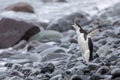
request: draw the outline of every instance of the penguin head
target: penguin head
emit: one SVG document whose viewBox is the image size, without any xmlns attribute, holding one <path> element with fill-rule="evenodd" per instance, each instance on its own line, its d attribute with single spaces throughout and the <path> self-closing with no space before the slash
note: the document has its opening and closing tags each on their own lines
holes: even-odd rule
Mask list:
<svg viewBox="0 0 120 80">
<path fill-rule="evenodd" d="M 87 35 L 87 33 L 82 27 L 79 22 L 76 22 L 72 25 L 75 30 L 75 32 L 76 30 L 78 34 L 82 33 L 86 35 Z"/>
<path fill-rule="evenodd" d="M 74 23 L 72 26 L 76 31 L 78 30 L 80 30 L 78 31 L 83 30 L 81 24 L 80 26 L 80 22 L 77 21 L 75 22 Z"/>
</svg>

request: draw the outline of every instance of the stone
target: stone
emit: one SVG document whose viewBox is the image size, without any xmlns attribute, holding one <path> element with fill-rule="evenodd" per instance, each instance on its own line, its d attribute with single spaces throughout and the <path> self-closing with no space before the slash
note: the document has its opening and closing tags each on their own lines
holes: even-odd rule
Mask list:
<svg viewBox="0 0 120 80">
<path fill-rule="evenodd" d="M 89 21 L 87 18 L 88 14 L 87 14 L 83 12 L 75 12 L 77 13 L 73 13 L 69 15 L 65 16 L 64 17 L 57 20 L 53 20 L 48 26 L 47 29 L 50 30 L 55 30 L 61 32 L 62 32 L 72 29 L 72 25 L 74 21 L 75 20 L 79 20 L 81 25 L 84 25 L 88 23 Z"/>
<path fill-rule="evenodd" d="M 59 75 L 54 76 L 49 80 L 59 80 L 61 77 L 60 73 Z"/>
<path fill-rule="evenodd" d="M 90 80 L 102 80 L 103 78 L 100 74 L 94 73 L 90 78 Z"/>
<path fill-rule="evenodd" d="M 102 75 L 107 73 L 109 70 L 110 69 L 106 66 L 102 66 L 95 72 L 102 74 Z"/>
<path fill-rule="evenodd" d="M 7 51 L 7 50 L 0 53 L 0 58 L 8 58 L 14 55 L 19 54 L 21 53 L 19 52 L 18 52 L 15 50 L 9 50 Z"/>
<path fill-rule="evenodd" d="M 33 8 L 29 3 L 24 2 L 20 2 L 10 5 L 3 10 L 10 11 L 21 12 L 34 13 L 35 12 Z"/>
<path fill-rule="evenodd" d="M 36 62 L 36 61 L 40 61 L 41 60 L 41 56 L 38 54 L 37 53 L 31 54 L 30 53 L 25 53 L 25 54 L 17 54 L 17 55 L 14 55 L 9 58 L 11 59 L 11 62 L 14 62 L 14 63 L 24 63 L 24 62 Z M 17 60 L 16 59 L 17 59 Z M 16 60 L 16 61 L 15 61 Z"/>
<path fill-rule="evenodd" d="M 94 70 L 100 66 L 96 63 L 89 63 L 88 66 L 89 71 L 90 70 Z"/>
<path fill-rule="evenodd" d="M 47 73 L 45 72 L 52 73 L 53 73 L 55 69 L 55 68 L 54 64 L 50 63 L 46 64 L 48 65 L 43 65 L 45 66 L 41 69 L 41 73 Z"/>
<path fill-rule="evenodd" d="M 116 60 L 119 59 L 119 56 L 111 54 L 112 55 L 109 55 L 107 59 L 109 59 L 107 60 L 111 62 Z"/>
<path fill-rule="evenodd" d="M 23 77 L 23 74 L 21 72 L 14 70 L 13 72 L 12 70 L 11 76 L 14 76 Z"/>
<path fill-rule="evenodd" d="M 73 75 L 70 80 L 88 80 L 83 78 L 82 77 L 77 75 Z"/>
<path fill-rule="evenodd" d="M 114 78 L 120 77 L 120 68 L 114 68 L 111 72 L 112 76 L 112 79 L 116 79 Z"/>
<path fill-rule="evenodd" d="M 23 40 L 22 39 L 19 43 L 13 46 L 13 49 L 17 50 L 25 48 L 26 44 L 27 46 L 27 41 Z"/>
<path fill-rule="evenodd" d="M 39 32 L 41 30 L 39 28 L 31 24 L 27 23 L 23 21 L 17 21 L 13 19 L 7 18 L 2 18 L 0 21 L 0 48 L 7 48 L 13 46 L 19 42 L 19 41 L 23 40 L 27 40 L 33 35 Z"/>
<path fill-rule="evenodd" d="M 8 77 L 5 79 L 3 80 L 23 80 L 23 79 L 17 76 L 11 76 L 13 77 Z"/>
<path fill-rule="evenodd" d="M 43 57 L 41 61 L 43 61 L 43 62 L 55 59 L 66 58 L 66 60 L 69 56 L 64 53 L 52 53 L 50 54 L 49 54 Z"/>
<path fill-rule="evenodd" d="M 32 36 L 29 40 L 30 41 L 34 40 L 43 41 L 59 41 L 63 36 L 61 33 L 53 30 L 45 30 L 43 31 L 42 31 Z"/>
</svg>

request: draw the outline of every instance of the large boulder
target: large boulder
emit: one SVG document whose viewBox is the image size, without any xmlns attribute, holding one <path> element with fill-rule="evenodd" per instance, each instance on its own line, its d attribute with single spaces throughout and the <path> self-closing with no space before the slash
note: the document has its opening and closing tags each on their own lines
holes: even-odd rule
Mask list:
<svg viewBox="0 0 120 80">
<path fill-rule="evenodd" d="M 29 3 L 23 2 L 19 2 L 14 4 L 13 4 L 5 8 L 5 10 L 19 12 L 23 12 L 34 13 L 34 9 L 33 8 Z"/>
<path fill-rule="evenodd" d="M 12 19 L 6 18 L 2 18 L 0 21 L 0 48 L 6 48 L 10 47 L 14 45 L 20 41 L 23 40 L 27 40 L 32 36 L 40 31 L 41 30 L 37 27 L 31 24 L 21 21 L 17 21 Z"/>
<path fill-rule="evenodd" d="M 72 28 L 72 25 L 75 20 L 76 20 L 80 21 L 80 24 L 83 25 L 87 24 L 89 21 L 87 17 L 89 16 L 85 13 L 83 12 L 75 12 L 77 13 L 73 13 L 69 15 L 65 16 L 64 17 L 57 20 L 53 20 L 48 26 L 47 29 L 50 30 L 55 30 L 61 32 L 62 32 L 66 31 Z"/>
</svg>

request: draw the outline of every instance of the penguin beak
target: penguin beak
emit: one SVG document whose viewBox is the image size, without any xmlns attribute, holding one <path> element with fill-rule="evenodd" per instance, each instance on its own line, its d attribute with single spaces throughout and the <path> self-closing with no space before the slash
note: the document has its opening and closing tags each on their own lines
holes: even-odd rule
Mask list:
<svg viewBox="0 0 120 80">
<path fill-rule="evenodd" d="M 73 24 L 72 27 L 73 30 L 76 30 L 77 29 L 77 25 L 75 24 Z"/>
</svg>

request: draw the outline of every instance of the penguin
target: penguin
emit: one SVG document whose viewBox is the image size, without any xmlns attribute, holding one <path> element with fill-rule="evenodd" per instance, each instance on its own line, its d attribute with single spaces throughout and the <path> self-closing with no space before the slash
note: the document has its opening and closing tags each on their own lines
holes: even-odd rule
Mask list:
<svg viewBox="0 0 120 80">
<path fill-rule="evenodd" d="M 80 24 L 76 22 L 77 23 L 75 23 L 72 25 L 75 30 L 77 35 L 77 39 L 80 50 L 82 52 L 82 56 L 85 61 L 88 62 L 93 60 L 93 43 L 88 33 L 84 30 Z"/>
</svg>

